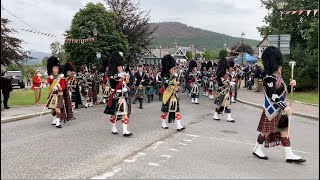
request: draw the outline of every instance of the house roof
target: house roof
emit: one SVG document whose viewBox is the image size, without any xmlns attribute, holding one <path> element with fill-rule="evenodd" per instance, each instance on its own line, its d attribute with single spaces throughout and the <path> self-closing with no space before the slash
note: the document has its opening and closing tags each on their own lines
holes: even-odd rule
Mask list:
<svg viewBox="0 0 320 180">
<path fill-rule="evenodd" d="M 263 42 L 267 41 L 267 37 L 263 37 L 265 38 L 260 42 L 259 43 L 256 47 L 259 47 Z"/>
</svg>

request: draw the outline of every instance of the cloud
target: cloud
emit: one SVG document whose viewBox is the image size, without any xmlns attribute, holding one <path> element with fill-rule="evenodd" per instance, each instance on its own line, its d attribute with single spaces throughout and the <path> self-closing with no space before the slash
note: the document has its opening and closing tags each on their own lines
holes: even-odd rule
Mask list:
<svg viewBox="0 0 320 180">
<path fill-rule="evenodd" d="M 143 10 L 151 10 L 150 14 L 152 22 L 170 21 L 177 21 L 192 26 L 237 37 L 243 32 L 245 33 L 247 38 L 260 40 L 260 36 L 255 27 L 263 25 L 262 19 L 268 12 L 261 5 L 260 0 L 246 0 L 244 1 L 236 0 L 151 0 L 140 0 L 140 5 Z M 50 44 L 55 41 L 63 42 L 64 38 L 62 34 L 70 27 L 74 15 L 82 7 L 89 2 L 100 2 L 105 4 L 103 0 L 9 0 L 2 2 L 3 6 L 12 13 L 40 31 L 46 33 L 55 34 L 58 38 L 53 38 L 39 35 L 23 31 L 20 29 L 32 29 L 2 9 L 2 17 L 8 18 L 12 21 L 8 26 L 19 31 L 13 35 L 24 40 L 23 47 L 29 50 L 33 50 L 46 52 L 50 52 Z M 139 0 L 133 0 L 137 2 Z"/>
</svg>

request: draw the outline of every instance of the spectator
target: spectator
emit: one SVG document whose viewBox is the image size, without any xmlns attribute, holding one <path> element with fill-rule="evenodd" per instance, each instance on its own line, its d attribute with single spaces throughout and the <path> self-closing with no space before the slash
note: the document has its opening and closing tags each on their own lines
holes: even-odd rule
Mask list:
<svg viewBox="0 0 320 180">
<path fill-rule="evenodd" d="M 29 71 L 27 74 L 27 86 L 31 85 L 31 76 Z"/>
<path fill-rule="evenodd" d="M 261 70 L 257 64 L 255 64 L 254 69 L 255 69 L 254 74 L 254 82 L 255 88 L 254 92 L 259 92 L 260 90 L 259 85 L 259 81 L 261 74 Z"/>
<path fill-rule="evenodd" d="M 236 75 L 237 81 L 238 89 L 240 89 L 242 78 L 243 80 L 243 71 L 239 68 L 241 67 L 237 67 L 236 71 Z"/>
<path fill-rule="evenodd" d="M 32 85 L 31 89 L 34 90 L 35 98 L 35 105 L 40 105 L 41 90 L 42 86 L 42 80 L 41 75 L 39 70 L 37 71 L 36 72 L 32 79 Z"/>
<path fill-rule="evenodd" d="M 10 93 L 11 90 L 12 92 L 12 79 L 10 79 L 6 77 L 5 78 L 6 72 L 6 70 L 2 69 L 1 70 L 1 89 L 3 96 L 3 101 L 4 107 L 5 109 L 9 109 L 12 108 L 8 106 L 8 102 Z"/>
<path fill-rule="evenodd" d="M 249 90 L 252 90 L 253 83 L 254 77 L 253 79 L 254 75 L 254 71 L 253 67 L 250 67 L 250 72 L 249 70 L 248 75 L 247 86 Z"/>
<path fill-rule="evenodd" d="M 250 71 L 249 73 L 250 68 L 249 70 L 249 65 L 246 65 L 243 70 L 245 83 L 245 84 L 244 88 L 249 86 L 247 86 L 248 84 L 249 75 Z"/>
</svg>

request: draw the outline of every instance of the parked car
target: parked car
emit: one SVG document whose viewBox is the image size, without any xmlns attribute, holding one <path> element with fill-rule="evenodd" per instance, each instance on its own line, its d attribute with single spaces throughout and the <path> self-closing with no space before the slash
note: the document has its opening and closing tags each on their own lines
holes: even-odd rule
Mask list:
<svg viewBox="0 0 320 180">
<path fill-rule="evenodd" d="M 20 71 L 7 71 L 7 77 L 12 79 L 12 87 L 17 86 L 18 86 L 22 89 L 25 88 L 25 84 L 22 77 L 22 72 Z"/>
</svg>

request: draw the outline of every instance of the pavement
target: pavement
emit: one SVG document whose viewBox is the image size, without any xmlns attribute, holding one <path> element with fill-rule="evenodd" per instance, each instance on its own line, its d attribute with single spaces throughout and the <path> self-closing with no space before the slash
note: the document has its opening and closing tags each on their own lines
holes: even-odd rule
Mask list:
<svg viewBox="0 0 320 180">
<path fill-rule="evenodd" d="M 126 138 L 121 135 L 122 131 L 121 122 L 117 121 L 118 135 L 112 135 L 108 116 L 103 113 L 105 105 L 97 105 L 87 109 L 80 109 L 75 111 L 76 120 L 61 124 L 64 128 L 58 129 L 51 125 L 51 115 L 30 118 L 27 120 L 1 124 L 1 179 L 137 179 L 233 179 L 237 178 L 272 179 L 319 179 L 319 135 L 319 121 L 311 121 L 307 118 L 293 115 L 290 134 L 291 142 L 294 152 L 308 161 L 301 165 L 286 163 L 283 148 L 279 147 L 263 149 L 269 160 L 259 160 L 251 154 L 257 135 L 256 130 L 262 110 L 242 103 L 232 103 L 232 115 L 236 122 L 230 123 L 226 121 L 226 115 L 220 115 L 221 120 L 215 122 L 212 118 L 214 105 L 212 100 L 201 96 L 199 105 L 192 104 L 185 93 L 180 95 L 181 99 L 180 103 L 182 118 L 182 123 L 187 129 L 182 132 L 177 132 L 174 124 L 168 124 L 169 129 L 161 129 L 160 110 L 161 102 L 157 101 L 157 95 L 152 103 L 144 103 L 144 109 L 139 109 L 137 104 L 132 106 L 133 110 L 129 120 L 128 130 L 134 133 L 132 137 Z"/>
</svg>

